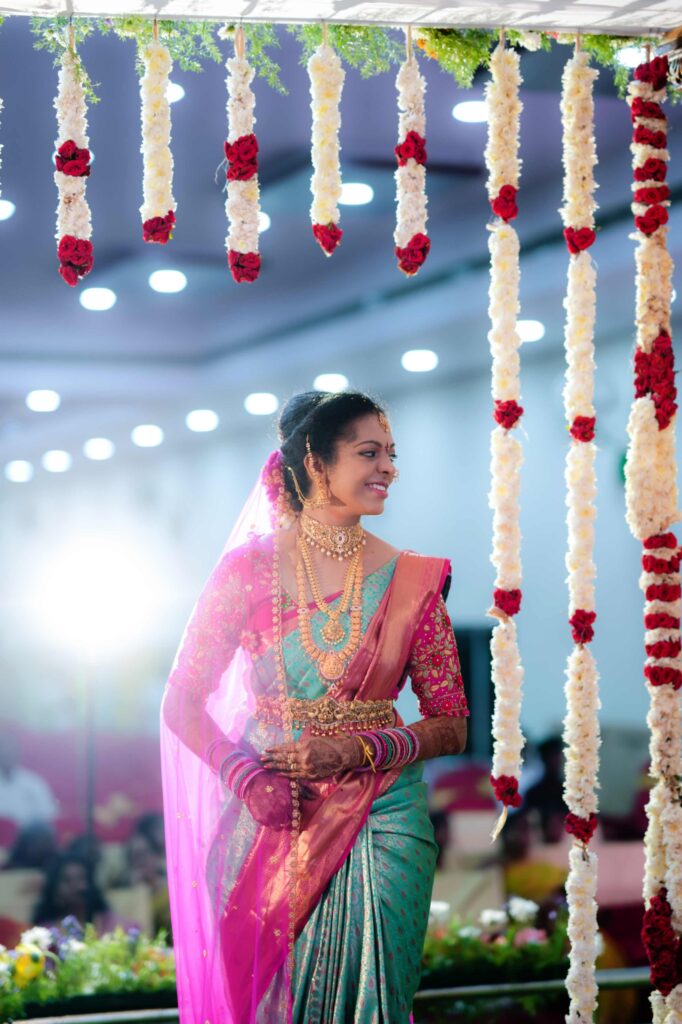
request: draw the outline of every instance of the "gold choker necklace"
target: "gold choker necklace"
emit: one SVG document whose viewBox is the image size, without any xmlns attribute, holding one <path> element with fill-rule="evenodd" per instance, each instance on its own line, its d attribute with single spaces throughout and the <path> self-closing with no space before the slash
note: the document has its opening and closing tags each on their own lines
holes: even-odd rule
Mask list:
<svg viewBox="0 0 682 1024">
<path fill-rule="evenodd" d="M 366 542 L 364 529 L 359 522 L 349 527 L 331 525 L 318 521 L 303 510 L 299 516 L 301 529 L 308 543 L 327 556 L 342 561 L 352 557 Z"/>
</svg>

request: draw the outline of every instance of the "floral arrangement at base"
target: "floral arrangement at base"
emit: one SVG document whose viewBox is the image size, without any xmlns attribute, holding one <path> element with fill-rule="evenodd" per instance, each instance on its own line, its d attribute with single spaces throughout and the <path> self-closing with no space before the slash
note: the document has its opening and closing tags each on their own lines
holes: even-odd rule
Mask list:
<svg viewBox="0 0 682 1024">
<path fill-rule="evenodd" d="M 251 86 L 255 73 L 244 55 L 244 41 L 242 29 L 238 29 L 235 44 L 236 55 L 227 61 L 227 102 L 228 137 L 224 147 L 227 164 L 227 196 L 225 206 L 229 226 L 226 241 L 228 266 L 236 283 L 253 283 L 259 275 L 261 263 L 259 252 L 259 210 L 258 143 L 254 130 L 255 97 Z"/>
<path fill-rule="evenodd" d="M 62 1015 L 65 1001 L 79 997 L 129 993 L 143 994 L 168 992 L 172 998 L 175 993 L 175 967 L 173 951 L 167 947 L 164 932 L 152 939 L 140 933 L 138 929 L 117 930 L 99 938 L 90 925 L 84 931 L 74 918 L 66 918 L 59 927 L 48 928 L 34 927 L 23 933 L 15 949 L 0 948 L 0 1018 L 4 1021 L 21 1017 L 39 1007 L 41 1016 L 46 1016 L 53 1007 Z"/>
<path fill-rule="evenodd" d="M 636 68 L 627 95 L 633 127 L 633 203 L 636 249 L 636 347 L 634 363 L 634 398 L 628 423 L 629 445 L 626 467 L 626 518 L 632 533 L 643 544 L 641 586 L 644 593 L 645 660 L 644 673 L 650 700 L 649 712 L 651 771 L 654 783 L 647 809 L 648 825 L 645 841 L 644 922 L 642 937 L 649 958 L 653 991 L 651 999 L 654 1024 L 678 1024 L 682 1019 L 682 741 L 678 690 L 682 687 L 681 633 L 682 591 L 680 564 L 682 553 L 671 527 L 679 518 L 674 426 L 677 408 L 674 361 L 671 336 L 672 262 L 667 245 L 669 193 L 665 183 L 669 153 L 667 149 L 667 119 L 662 107 L 669 79 L 666 57 L 649 60 Z"/>
<path fill-rule="evenodd" d="M 170 149 L 171 131 L 170 102 L 167 96 L 172 63 L 168 48 L 155 37 L 141 51 L 144 73 L 140 82 L 141 102 L 143 173 L 143 203 L 140 209 L 143 231 L 143 240 L 148 243 L 166 244 L 172 238 L 176 220 L 175 215 L 176 205 L 172 191 L 173 169 L 173 157 Z"/>
<path fill-rule="evenodd" d="M 76 54 L 73 34 L 67 30 L 60 64 L 58 92 L 54 104 L 57 114 L 58 129 L 56 143 L 54 180 L 59 194 L 56 235 L 60 277 L 73 288 L 93 269 L 92 227 L 90 211 L 86 198 L 86 183 L 90 175 L 91 159 L 87 129 L 87 110 L 79 59 Z"/>
<path fill-rule="evenodd" d="M 425 188 L 427 152 L 426 154 L 424 96 L 426 84 L 412 51 L 411 34 L 408 33 L 408 57 L 401 66 L 396 81 L 398 96 L 399 124 L 398 141 L 395 151 L 398 166 L 395 173 L 397 212 L 394 236 L 396 255 L 399 269 L 407 276 L 414 276 L 425 262 L 430 250 L 431 243 L 426 232 L 427 214 L 427 198 Z"/>
<path fill-rule="evenodd" d="M 341 240 L 343 233 L 338 225 L 340 218 L 338 203 L 341 193 L 341 174 L 339 154 L 340 103 L 345 74 L 340 58 L 324 39 L 322 43 L 311 56 L 308 62 L 312 117 L 311 156 L 313 167 L 311 182 L 312 201 L 311 216 L 313 235 L 326 255 L 331 256 Z"/>
<path fill-rule="evenodd" d="M 519 612 L 522 601 L 519 510 L 520 476 L 524 455 L 518 438 L 511 433 L 521 419 L 519 337 L 516 326 L 519 309 L 519 240 L 509 221 L 517 215 L 516 196 L 519 183 L 519 125 L 522 106 L 519 96 L 521 79 L 518 54 L 505 48 L 503 39 L 490 58 L 491 79 L 486 88 L 488 111 L 488 138 L 485 153 L 488 175 L 487 188 L 495 221 L 489 226 L 491 263 L 489 295 L 490 330 L 488 334 L 492 357 L 493 417 L 497 425 L 491 435 L 491 487 L 488 501 L 493 511 L 493 548 L 491 560 L 495 568 L 494 603 L 488 614 L 497 619 L 491 641 L 492 669 L 495 697 L 492 732 L 494 740 L 491 782 L 497 799 L 503 804 L 503 812 L 494 831 L 495 838 L 504 823 L 508 807 L 520 806 L 519 781 L 524 740 L 520 729 L 523 671 L 513 617 Z"/>
</svg>

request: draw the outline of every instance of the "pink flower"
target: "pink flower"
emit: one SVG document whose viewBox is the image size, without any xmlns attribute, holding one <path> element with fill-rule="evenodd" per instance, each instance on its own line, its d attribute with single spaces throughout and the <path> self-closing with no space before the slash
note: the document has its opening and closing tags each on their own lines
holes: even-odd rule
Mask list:
<svg viewBox="0 0 682 1024">
<path fill-rule="evenodd" d="M 517 932 L 514 938 L 513 943 L 515 947 L 521 947 L 528 944 L 541 944 L 547 942 L 547 933 L 545 930 L 532 927 L 526 927 Z"/>
</svg>

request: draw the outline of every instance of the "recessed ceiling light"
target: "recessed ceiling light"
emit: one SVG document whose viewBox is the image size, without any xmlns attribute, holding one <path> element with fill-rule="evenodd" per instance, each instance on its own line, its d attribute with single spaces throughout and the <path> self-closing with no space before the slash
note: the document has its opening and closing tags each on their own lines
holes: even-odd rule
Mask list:
<svg viewBox="0 0 682 1024">
<path fill-rule="evenodd" d="M 279 406 L 279 402 L 275 394 L 258 392 L 249 394 L 244 401 L 244 407 L 246 411 L 253 415 L 269 415 L 275 412 Z"/>
<path fill-rule="evenodd" d="M 110 309 L 115 305 L 117 297 L 115 292 L 112 289 L 104 287 L 90 287 L 83 290 L 80 294 L 80 303 L 86 309 L 92 311 L 105 311 Z"/>
<path fill-rule="evenodd" d="M 271 225 L 271 219 L 269 215 L 264 211 L 260 209 L 258 216 L 258 229 L 259 233 L 263 233 L 269 229 Z"/>
<path fill-rule="evenodd" d="M 434 351 L 426 349 L 420 349 L 406 351 L 401 358 L 402 367 L 409 372 L 427 372 L 436 368 L 438 364 L 438 356 Z"/>
<path fill-rule="evenodd" d="M 181 291 L 187 286 L 187 277 L 182 271 L 170 269 L 162 269 L 153 272 L 149 277 L 149 284 L 152 289 L 161 293 L 176 293 Z"/>
<path fill-rule="evenodd" d="M 677 293 L 675 289 L 673 289 L 671 295 L 671 303 L 674 303 L 677 297 Z"/>
<path fill-rule="evenodd" d="M 6 479 L 12 482 L 21 483 L 28 482 L 33 478 L 34 472 L 32 464 L 24 460 L 13 460 L 5 465 L 4 471 Z"/>
<path fill-rule="evenodd" d="M 316 377 L 313 383 L 313 387 L 319 391 L 338 393 L 347 388 L 349 383 L 348 379 L 345 375 L 338 373 L 322 373 Z"/>
<path fill-rule="evenodd" d="M 162 444 L 164 437 L 163 431 L 159 426 L 151 424 L 144 424 L 136 427 L 131 433 L 131 438 L 134 444 L 140 447 L 150 448 L 158 446 Z"/>
<path fill-rule="evenodd" d="M 373 200 L 374 192 L 370 185 L 363 183 L 342 183 L 341 194 L 338 200 L 339 204 L 344 205 L 364 205 L 369 203 Z"/>
<path fill-rule="evenodd" d="M 452 115 L 456 120 L 466 123 L 483 123 L 487 121 L 488 116 L 486 100 L 468 100 L 459 102 L 452 108 Z"/>
<path fill-rule="evenodd" d="M 530 342 L 534 342 L 542 339 L 545 334 L 545 328 L 544 324 L 537 320 L 525 320 L 518 320 L 516 324 L 517 332 L 521 341 L 525 343 Z"/>
<path fill-rule="evenodd" d="M 86 441 L 83 446 L 83 452 L 86 457 L 92 460 L 99 461 L 107 460 L 112 457 L 115 451 L 115 447 L 112 441 L 106 438 L 91 438 Z"/>
<path fill-rule="evenodd" d="M 209 432 L 215 430 L 219 423 L 219 417 L 215 411 L 208 409 L 198 409 L 190 412 L 186 417 L 186 425 L 191 431 L 198 432 Z"/>
<path fill-rule="evenodd" d="M 52 412 L 58 409 L 61 401 L 60 396 L 56 391 L 48 389 L 40 389 L 31 391 L 27 396 L 25 400 L 27 407 L 33 411 L 40 412 Z"/>
<path fill-rule="evenodd" d="M 61 450 L 51 450 L 44 453 L 41 460 L 42 465 L 44 469 L 50 472 L 60 473 L 70 470 L 72 463 L 72 456 L 67 451 Z"/>
<path fill-rule="evenodd" d="M 6 220 L 12 217 L 16 210 L 15 204 L 6 199 L 0 199 L 0 221 Z"/>
<path fill-rule="evenodd" d="M 178 83 L 170 81 L 168 83 L 166 95 L 169 103 L 172 104 L 181 100 L 185 95 L 185 89 Z"/>
<path fill-rule="evenodd" d="M 616 57 L 618 63 L 627 68 L 633 69 L 642 63 L 646 61 L 646 52 L 644 48 L 633 46 L 628 46 L 619 51 Z"/>
</svg>

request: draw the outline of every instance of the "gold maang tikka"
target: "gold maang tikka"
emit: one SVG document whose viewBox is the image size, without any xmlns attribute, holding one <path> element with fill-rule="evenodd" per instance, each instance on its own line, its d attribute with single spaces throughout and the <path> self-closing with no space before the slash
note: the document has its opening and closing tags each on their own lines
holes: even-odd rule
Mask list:
<svg viewBox="0 0 682 1024">
<path fill-rule="evenodd" d="M 291 466 L 287 466 L 293 480 L 295 489 L 299 500 L 306 511 L 325 507 L 331 503 L 331 496 L 327 487 L 324 483 L 320 484 L 320 474 L 313 471 L 316 492 L 313 497 L 308 497 L 304 496 L 301 489 L 294 470 Z M 306 435 L 305 445 L 307 455 L 312 455 L 312 450 L 310 442 L 309 435 Z"/>
</svg>

